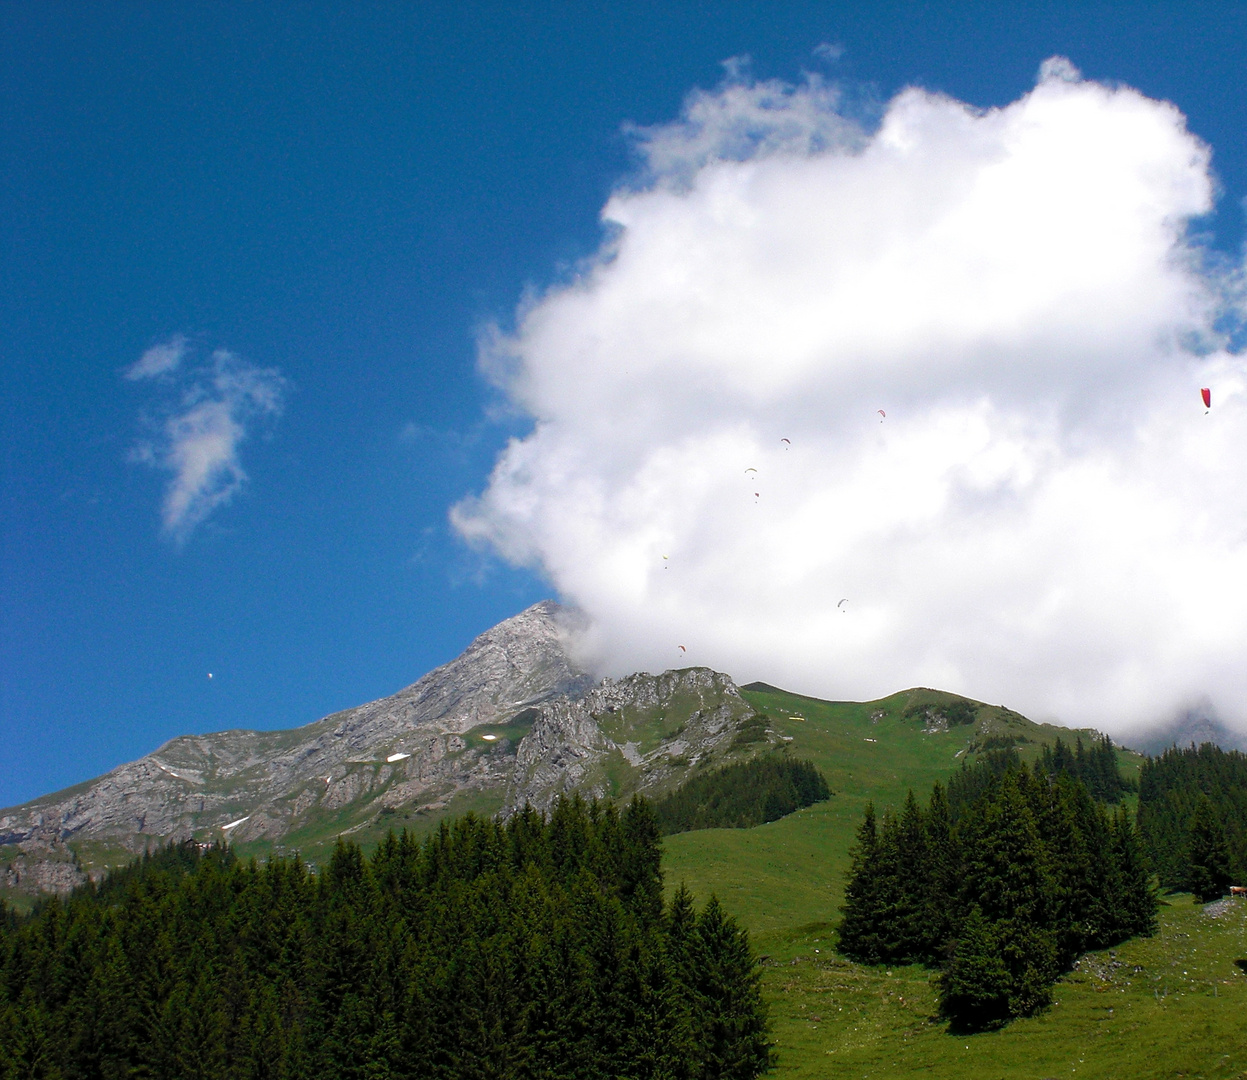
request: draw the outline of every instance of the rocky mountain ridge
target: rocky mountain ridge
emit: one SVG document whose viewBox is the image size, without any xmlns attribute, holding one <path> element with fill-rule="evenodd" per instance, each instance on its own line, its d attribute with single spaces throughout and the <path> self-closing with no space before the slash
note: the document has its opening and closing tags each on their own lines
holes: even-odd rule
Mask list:
<svg viewBox="0 0 1247 1080">
<path fill-rule="evenodd" d="M 542 602 L 484 632 L 460 656 L 397 693 L 292 730 L 243 730 L 175 738 L 144 758 L 122 765 L 102 777 L 0 812 L 0 885 L 25 891 L 61 891 L 168 839 L 228 840 L 240 845 L 312 849 L 343 833 L 362 833 L 466 809 L 505 814 L 526 803 L 545 809 L 565 790 L 613 796 L 676 786 L 687 769 L 733 751 L 732 740 L 752 711 L 728 676 L 698 668 L 595 682 L 570 652 L 571 616 L 552 601 Z"/>
</svg>

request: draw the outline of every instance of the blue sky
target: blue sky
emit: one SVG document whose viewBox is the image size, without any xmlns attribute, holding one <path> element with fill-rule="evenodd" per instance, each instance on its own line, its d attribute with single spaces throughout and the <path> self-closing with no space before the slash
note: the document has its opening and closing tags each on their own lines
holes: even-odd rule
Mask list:
<svg viewBox="0 0 1247 1080">
<path fill-rule="evenodd" d="M 614 189 L 639 169 L 625 126 L 671 124 L 691 91 L 719 86 L 729 57 L 751 57 L 750 78 L 797 83 L 810 70 L 842 85 L 856 115 L 870 118 L 903 86 L 918 85 L 979 107 L 1005 106 L 1030 91 L 1045 57 L 1067 55 L 1087 79 L 1120 82 L 1179 107 L 1193 133 L 1210 146 L 1220 201 L 1205 223 L 1211 248 L 1238 253 L 1247 188 L 1247 12 L 1238 4 L 403 4 L 17 4 L 0 7 L 0 331 L 0 806 L 84 780 L 184 732 L 296 725 L 391 692 L 457 654 L 476 633 L 554 591 L 554 582 L 467 546 L 447 521 L 450 508 L 484 487 L 500 450 L 530 426 L 477 371 L 477 336 L 491 323 L 510 331 L 523 296 L 562 281 L 603 242 L 599 213 Z M 234 372 L 270 372 L 278 406 L 246 413 L 236 455 L 246 482 L 176 528 L 161 527 L 171 470 L 160 467 L 164 426 L 193 400 L 211 400 L 220 353 Z M 183 339 L 184 359 L 165 378 L 126 378 L 149 348 Z"/>
</svg>

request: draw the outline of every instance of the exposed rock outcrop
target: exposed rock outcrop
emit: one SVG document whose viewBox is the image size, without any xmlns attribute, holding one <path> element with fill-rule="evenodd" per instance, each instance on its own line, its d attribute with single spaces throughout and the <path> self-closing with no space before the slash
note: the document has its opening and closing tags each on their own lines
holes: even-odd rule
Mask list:
<svg viewBox="0 0 1247 1080">
<path fill-rule="evenodd" d="M 311 811 L 340 811 L 373 794 L 389 805 L 431 797 L 451 786 L 504 784 L 509 774 L 505 739 L 468 745 L 462 735 L 484 725 L 502 722 L 525 708 L 555 696 L 578 693 L 593 682 L 568 654 L 566 616 L 555 602 L 544 601 L 484 632 L 459 656 L 398 693 L 293 730 L 271 731 L 240 730 L 175 738 L 144 758 L 124 765 L 97 779 L 0 813 L 0 845 L 19 845 L 30 852 L 73 841 L 139 852 L 158 840 L 211 833 L 237 841 L 280 838 L 298 827 Z"/>
<path fill-rule="evenodd" d="M 692 668 L 655 675 L 640 673 L 617 680 L 606 679 L 579 698 L 555 700 L 542 708 L 530 734 L 520 744 L 512 783 L 508 794 L 507 811 L 527 803 L 544 810 L 563 792 L 578 790 L 587 795 L 606 796 L 665 787 L 684 770 L 725 749 L 740 723 L 753 713 L 729 677 L 705 668 Z"/>
<path fill-rule="evenodd" d="M 395 820 L 394 814 L 436 814 L 468 806 L 508 812 L 527 803 L 545 809 L 563 792 L 618 796 L 675 786 L 689 768 L 731 751 L 734 733 L 752 711 L 728 676 L 698 668 L 594 682 L 569 653 L 569 615 L 547 600 L 484 632 L 458 657 L 393 695 L 298 728 L 278 731 L 241 730 L 172 739 L 152 754 L 86 783 L 0 812 L 0 887 L 62 892 L 102 869 L 166 840 L 189 838 L 303 847 Z"/>
</svg>

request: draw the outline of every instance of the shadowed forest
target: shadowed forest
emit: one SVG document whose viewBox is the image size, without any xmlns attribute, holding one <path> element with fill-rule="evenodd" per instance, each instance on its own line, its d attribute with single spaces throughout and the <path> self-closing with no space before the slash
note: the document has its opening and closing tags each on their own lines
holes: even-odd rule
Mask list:
<svg viewBox="0 0 1247 1080">
<path fill-rule="evenodd" d="M 624 811 L 574 798 L 559 802 L 548 819 L 528 810 L 501 824 L 468 815 L 422 841 L 391 835 L 370 858 L 343 841 L 320 874 L 295 858 L 243 863 L 228 849 L 173 845 L 63 900 L 51 899 L 25 920 L 5 912 L 0 948 L 0 1077 L 308 1078 L 467 1077 L 755 1077 L 767 1067 L 770 1050 L 756 964 L 746 935 L 712 898 L 698 911 L 683 889 L 663 903 L 658 827 L 648 804 L 636 799 Z"/>
</svg>

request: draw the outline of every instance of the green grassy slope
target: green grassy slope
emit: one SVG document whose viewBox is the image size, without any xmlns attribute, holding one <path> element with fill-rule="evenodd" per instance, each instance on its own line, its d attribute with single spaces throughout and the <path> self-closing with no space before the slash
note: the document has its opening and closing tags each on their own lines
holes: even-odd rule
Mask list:
<svg viewBox="0 0 1247 1080">
<path fill-rule="evenodd" d="M 779 1059 L 774 1075 L 786 1079 L 833 1077 L 1017 1080 L 1051 1077 L 1087 1077 L 1099 1080 L 1156 1080 L 1178 1076 L 1220 1078 L 1247 1076 L 1247 976 L 1235 961 L 1247 962 L 1247 900 L 1226 901 L 1219 917 L 1212 917 L 1189 897 L 1172 897 L 1161 913 L 1161 932 L 1154 938 L 1133 940 L 1109 952 L 1093 954 L 1055 987 L 1055 1005 L 1037 1017 L 1013 1022 L 1002 1031 L 957 1037 L 934 1019 L 935 995 L 930 972 L 920 967 L 874 968 L 849 963 L 834 954 L 829 926 L 762 934 L 756 944 L 770 954 L 764 972 L 764 991 L 770 1005 Z"/>
<path fill-rule="evenodd" d="M 915 688 L 872 702 L 827 702 L 777 691 L 743 691 L 750 704 L 771 718 L 773 731 L 788 739 L 788 753 L 812 760 L 825 774 L 834 797 L 774 823 L 748 830 L 706 830 L 668 837 L 664 843 L 667 884 L 672 890 L 683 880 L 698 897 L 715 892 L 753 933 L 838 919 L 850 844 L 868 801 L 874 800 L 877 809 L 900 806 L 910 788 L 924 800 L 935 780 L 945 780 L 989 740 L 1016 739 L 1023 758 L 1034 759 L 1042 746 L 1060 736 L 1069 741 L 1073 734 L 1067 729 L 1036 724 L 1007 709 L 982 704 L 975 723 L 927 733 L 921 715 L 905 716 L 907 711 L 952 703 L 956 695 Z M 1121 754 L 1124 771 L 1133 771 L 1143 759 L 1124 750 Z"/>
<path fill-rule="evenodd" d="M 1052 1077 L 1141 1078 L 1178 1076 L 1247 1077 L 1247 973 L 1234 962 L 1247 959 L 1247 901 L 1235 901 L 1214 919 L 1188 897 L 1172 897 L 1162 910 L 1160 935 L 1095 955 L 1056 987 L 1057 1004 L 1038 1017 L 1013 1023 L 1000 1032 L 957 1038 L 936 1020 L 932 973 L 920 967 L 872 968 L 845 961 L 834 952 L 834 927 L 842 900 L 849 848 L 867 802 L 898 807 L 911 787 L 924 799 L 935 779 L 945 779 L 990 738 L 1014 737 L 1024 758 L 1033 759 L 1043 744 L 1073 732 L 1031 722 L 1010 711 L 984 705 L 976 724 L 928 734 L 920 717 L 903 718 L 910 706 L 952 700 L 951 695 L 917 689 L 871 703 L 823 702 L 778 692 L 745 692 L 750 703 L 773 718 L 773 729 L 790 738 L 789 753 L 815 761 L 835 793 L 832 799 L 765 826 L 747 830 L 710 830 L 667 837 L 663 846 L 668 889 L 684 881 L 701 899 L 714 892 L 751 931 L 756 948 L 768 957 L 763 976 L 779 1050 L 778 1077 L 862 1077 L 1035 1078 Z M 1143 759 L 1124 750 L 1118 757 L 1124 773 L 1130 774 Z"/>
</svg>

